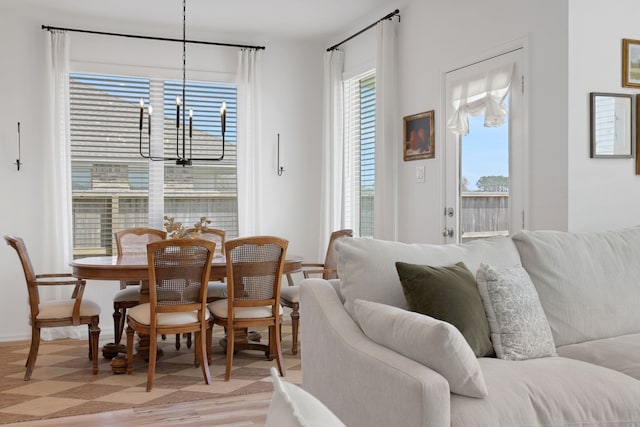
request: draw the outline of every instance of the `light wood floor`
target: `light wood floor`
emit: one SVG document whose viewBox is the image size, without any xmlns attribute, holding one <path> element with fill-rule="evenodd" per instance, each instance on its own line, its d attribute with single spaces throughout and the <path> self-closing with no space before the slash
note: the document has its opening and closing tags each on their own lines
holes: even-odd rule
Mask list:
<svg viewBox="0 0 640 427">
<path fill-rule="evenodd" d="M 161 426 L 194 426 L 245 427 L 264 426 L 272 392 L 231 397 L 163 405 L 101 413 L 10 424 L 4 426 L 15 426 L 24 427 L 35 426 L 83 427 L 90 426 L 107 426 L 130 427 L 146 425 Z"/>
</svg>

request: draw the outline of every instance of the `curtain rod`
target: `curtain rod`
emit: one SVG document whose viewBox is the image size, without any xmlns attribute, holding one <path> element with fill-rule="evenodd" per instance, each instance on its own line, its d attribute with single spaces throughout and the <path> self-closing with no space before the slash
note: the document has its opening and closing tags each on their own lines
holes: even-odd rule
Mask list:
<svg viewBox="0 0 640 427">
<path fill-rule="evenodd" d="M 234 44 L 217 42 L 213 42 L 193 40 L 186 40 L 171 38 L 158 37 L 138 35 L 117 33 L 95 31 L 91 30 L 87 30 L 57 27 L 42 25 L 42 29 L 50 31 L 55 30 L 85 33 L 103 35 L 125 37 L 143 39 L 164 41 L 179 42 L 185 41 L 186 43 L 210 45 L 229 47 L 245 48 L 249 49 L 264 50 L 265 46 L 257 46 Z"/>
<path fill-rule="evenodd" d="M 390 19 L 397 15 L 400 18 L 399 12 L 400 13 L 399 9 L 397 9 L 383 17 L 361 30 L 342 41 L 326 49 L 330 51 L 334 50 L 343 44 L 359 35 L 373 27 L 378 23 L 384 20 Z"/>
</svg>

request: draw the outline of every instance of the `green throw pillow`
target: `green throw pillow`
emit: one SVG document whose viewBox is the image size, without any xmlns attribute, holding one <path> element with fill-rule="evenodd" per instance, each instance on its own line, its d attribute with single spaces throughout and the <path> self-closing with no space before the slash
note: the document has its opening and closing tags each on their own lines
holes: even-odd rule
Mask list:
<svg viewBox="0 0 640 427">
<path fill-rule="evenodd" d="M 459 329 L 477 357 L 493 356 L 494 352 L 490 337 L 490 331 L 483 304 L 478 291 L 474 277 L 462 261 L 454 265 L 437 267 L 396 262 L 396 267 L 403 289 L 410 310 L 447 322 Z"/>
</svg>

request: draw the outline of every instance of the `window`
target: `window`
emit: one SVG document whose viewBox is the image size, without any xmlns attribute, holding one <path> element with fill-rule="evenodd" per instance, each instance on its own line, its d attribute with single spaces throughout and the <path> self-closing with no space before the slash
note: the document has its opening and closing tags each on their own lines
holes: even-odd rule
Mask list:
<svg viewBox="0 0 640 427">
<path fill-rule="evenodd" d="M 376 116 L 375 103 L 376 88 L 375 83 L 375 71 L 371 71 L 344 81 L 344 141 L 345 145 L 344 158 L 344 193 L 345 201 L 344 218 L 345 228 L 352 228 L 360 237 L 372 237 L 374 220 L 375 160 L 375 120 Z"/>
<path fill-rule="evenodd" d="M 176 94 L 182 96 L 182 82 L 127 77 L 72 73 L 70 77 L 70 112 L 73 233 L 74 257 L 115 254 L 114 232 L 131 227 L 162 227 L 163 215 L 167 215 L 184 224 L 191 225 L 204 216 L 213 221 L 211 227 L 223 229 L 230 238 L 238 235 L 236 160 L 236 85 L 196 82 L 186 82 L 186 105 L 182 106 L 188 120 L 188 110 L 193 109 L 193 157 L 218 158 L 221 152 L 220 105 L 224 101 L 227 105 L 224 160 L 217 162 L 210 162 L 183 167 L 171 162 L 154 162 L 140 157 L 140 98 L 147 105 L 153 106 L 153 116 L 144 115 L 142 122 L 143 153 L 148 154 L 149 139 L 153 155 L 176 156 L 176 135 L 182 136 L 182 125 L 179 131 L 176 126 Z M 187 142 L 190 134 L 186 128 Z"/>
</svg>

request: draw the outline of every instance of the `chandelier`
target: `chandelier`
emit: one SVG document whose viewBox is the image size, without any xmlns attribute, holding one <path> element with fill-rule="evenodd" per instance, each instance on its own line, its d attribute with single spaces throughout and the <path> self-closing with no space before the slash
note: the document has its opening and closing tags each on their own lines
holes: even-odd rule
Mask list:
<svg viewBox="0 0 640 427">
<path fill-rule="evenodd" d="M 159 157 L 151 155 L 151 118 L 153 110 L 151 105 L 148 106 L 148 134 L 147 153 L 143 153 L 143 136 L 144 100 L 140 99 L 139 143 L 139 149 L 141 157 L 154 161 L 175 161 L 176 165 L 180 165 L 184 166 L 191 165 L 193 161 L 219 161 L 223 160 L 225 152 L 226 108 L 226 102 L 223 102 L 220 109 L 221 130 L 222 138 L 222 151 L 220 156 L 215 158 L 192 158 L 192 151 L 193 119 L 193 110 L 189 109 L 188 136 L 188 141 L 187 143 L 186 121 L 186 0 L 183 0 L 183 34 L 182 43 L 183 47 L 182 82 L 182 99 L 179 94 L 176 98 L 176 145 L 175 157 Z M 185 106 L 182 110 L 182 117 L 181 114 L 181 103 Z"/>
</svg>

